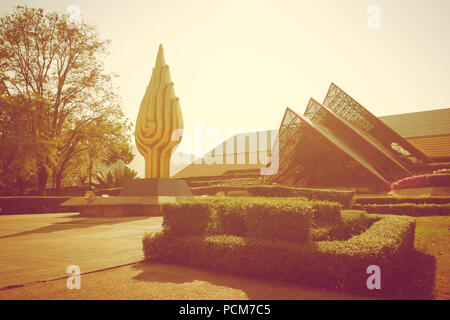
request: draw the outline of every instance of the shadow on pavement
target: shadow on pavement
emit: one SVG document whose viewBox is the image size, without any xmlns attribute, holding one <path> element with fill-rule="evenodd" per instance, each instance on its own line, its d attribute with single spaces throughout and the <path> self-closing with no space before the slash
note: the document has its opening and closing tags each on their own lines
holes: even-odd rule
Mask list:
<svg viewBox="0 0 450 320">
<path fill-rule="evenodd" d="M 166 264 L 140 262 L 133 267 L 141 271 L 141 273 L 133 278 L 136 280 L 159 283 L 165 283 L 184 284 L 196 281 L 207 282 L 214 285 L 243 291 L 248 299 L 265 300 L 263 299 L 286 300 L 297 300 L 320 299 L 324 300 L 333 299 L 370 299 L 370 297 L 359 296 L 340 292 L 335 292 L 320 288 L 300 285 L 278 280 L 228 275 L 181 266 Z"/>
<path fill-rule="evenodd" d="M 8 235 L 0 236 L 0 239 L 10 238 L 15 237 L 33 234 L 44 233 L 49 233 L 59 231 L 75 229 L 87 228 L 102 225 L 111 225 L 130 222 L 132 221 L 143 220 L 148 218 L 147 216 L 131 217 L 115 217 L 111 218 L 99 217 L 90 217 L 88 218 L 75 216 L 65 217 L 66 218 L 71 218 L 70 221 L 59 222 L 39 228 L 25 231 Z"/>
<path fill-rule="evenodd" d="M 373 298 L 390 299 L 433 299 L 433 292 L 435 285 L 435 278 L 436 260 L 433 256 L 414 250 L 409 258 L 410 264 L 398 274 L 395 281 L 385 284 L 382 291 L 378 292 L 372 296 L 356 295 L 316 287 L 312 287 L 276 280 L 237 276 L 231 276 L 177 265 L 142 262 L 133 267 L 142 272 L 133 279 L 141 281 L 182 284 L 197 281 L 203 281 L 216 285 L 241 290 L 246 294 L 249 299 L 369 299 Z M 278 291 L 273 291 L 274 284 L 277 284 Z"/>
</svg>

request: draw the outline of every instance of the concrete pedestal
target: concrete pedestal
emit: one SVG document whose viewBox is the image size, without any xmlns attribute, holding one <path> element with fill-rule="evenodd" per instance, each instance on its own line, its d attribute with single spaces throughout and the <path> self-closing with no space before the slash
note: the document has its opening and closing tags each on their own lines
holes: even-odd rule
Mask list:
<svg viewBox="0 0 450 320">
<path fill-rule="evenodd" d="M 124 187 L 119 196 L 104 197 L 100 196 L 76 197 L 66 201 L 60 206 L 74 206 L 79 207 L 81 216 L 121 217 L 124 216 L 160 216 L 160 205 L 165 202 L 175 202 L 188 196 L 193 196 L 185 180 L 171 179 L 140 179 L 132 182 Z"/>
</svg>

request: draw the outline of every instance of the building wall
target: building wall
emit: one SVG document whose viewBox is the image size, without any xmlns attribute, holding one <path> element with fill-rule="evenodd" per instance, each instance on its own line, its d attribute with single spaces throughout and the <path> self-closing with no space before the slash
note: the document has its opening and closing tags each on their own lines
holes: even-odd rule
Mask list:
<svg viewBox="0 0 450 320">
<path fill-rule="evenodd" d="M 435 161 L 450 161 L 450 134 L 445 135 L 433 136 L 427 136 L 412 138 L 408 138 L 407 140 L 421 150 Z"/>
</svg>

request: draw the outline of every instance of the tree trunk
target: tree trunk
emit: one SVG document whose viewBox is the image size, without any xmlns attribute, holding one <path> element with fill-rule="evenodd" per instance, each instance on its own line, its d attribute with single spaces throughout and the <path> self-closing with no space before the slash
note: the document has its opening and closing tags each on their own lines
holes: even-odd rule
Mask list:
<svg viewBox="0 0 450 320">
<path fill-rule="evenodd" d="M 57 172 L 55 178 L 56 182 L 55 191 L 56 195 L 59 195 L 61 187 L 62 173 L 63 172 Z"/>
<path fill-rule="evenodd" d="M 38 171 L 38 194 L 41 195 L 45 195 L 45 189 L 47 184 L 48 176 L 48 172 L 46 168 L 44 167 L 40 167 Z"/>
<path fill-rule="evenodd" d="M 17 182 L 18 194 L 19 195 L 21 196 L 24 195 L 24 183 L 23 179 L 22 179 L 19 177 L 16 182 Z"/>
<path fill-rule="evenodd" d="M 92 181 L 93 167 L 93 163 L 91 160 L 88 168 L 88 179 L 89 187 L 93 186 L 92 185 Z"/>
</svg>

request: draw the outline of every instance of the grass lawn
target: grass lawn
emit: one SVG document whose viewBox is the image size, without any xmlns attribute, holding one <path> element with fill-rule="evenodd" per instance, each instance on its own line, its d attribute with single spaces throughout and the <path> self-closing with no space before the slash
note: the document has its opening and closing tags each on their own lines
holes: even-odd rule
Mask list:
<svg viewBox="0 0 450 320">
<path fill-rule="evenodd" d="M 416 218 L 415 247 L 419 258 L 423 260 L 430 268 L 425 268 L 418 279 L 422 279 L 425 285 L 432 276 L 434 272 L 435 282 L 435 286 L 432 291 L 433 299 L 450 300 L 450 216 L 434 216 L 432 217 L 420 217 Z M 435 269 L 431 268 L 434 260 L 435 265 Z M 421 272 L 417 270 L 414 272 Z"/>
</svg>

